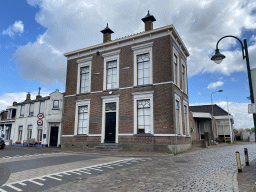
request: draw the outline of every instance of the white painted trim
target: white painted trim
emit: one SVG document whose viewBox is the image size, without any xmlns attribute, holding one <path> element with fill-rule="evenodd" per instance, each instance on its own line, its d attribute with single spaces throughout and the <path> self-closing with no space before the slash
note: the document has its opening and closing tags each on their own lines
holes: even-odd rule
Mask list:
<svg viewBox="0 0 256 192">
<path fill-rule="evenodd" d="M 143 95 L 144 98 L 145 95 L 152 94 L 154 93 L 154 89 L 153 91 L 149 91 L 137 92 L 132 93 L 133 96 L 137 95 L 135 96 L 139 95 Z"/>
<path fill-rule="evenodd" d="M 137 80 L 138 75 L 137 70 L 137 56 L 143 54 L 149 53 L 149 59 L 150 57 L 149 66 L 150 69 L 149 74 L 150 75 L 149 78 L 150 79 L 149 84 L 153 84 L 153 52 L 152 50 L 153 42 L 152 42 L 148 44 L 138 45 L 140 46 L 135 46 L 133 54 L 134 59 L 133 63 L 134 61 L 134 76 L 133 74 L 134 78 L 134 86 L 136 86 L 138 85 Z"/>
<path fill-rule="evenodd" d="M 115 51 L 103 54 L 102 55 L 104 58 L 104 66 L 103 83 L 103 90 L 107 90 L 107 62 L 116 60 L 117 62 L 117 73 L 116 77 L 117 85 L 115 86 L 118 86 L 112 89 L 118 89 L 119 87 L 119 59 L 121 50 L 117 50 L 119 51 Z"/>
<path fill-rule="evenodd" d="M 153 93 L 155 92 L 150 91 L 147 91 L 143 92 L 135 92 L 138 93 L 133 95 L 134 97 L 134 134 L 137 134 L 137 126 L 138 128 L 137 123 L 138 123 L 137 120 L 137 101 L 140 100 L 149 99 L 150 101 L 150 106 L 151 122 L 151 130 L 150 134 L 154 134 L 154 115 L 153 111 L 154 107 L 153 102 Z"/>
<path fill-rule="evenodd" d="M 103 136 L 100 134 L 88 134 L 88 136 Z"/>
<path fill-rule="evenodd" d="M 88 99 L 84 100 L 81 100 L 77 102 L 76 102 L 75 117 L 75 122 L 74 131 L 74 135 L 78 135 L 79 136 L 77 133 L 78 127 L 78 108 L 79 106 L 83 106 L 88 105 L 88 120 L 87 131 L 86 135 L 90 134 L 89 133 L 89 130 L 90 126 L 89 128 L 90 116 L 90 100 Z"/>
<path fill-rule="evenodd" d="M 76 135 L 62 135 L 62 137 L 74 137 Z"/>
<path fill-rule="evenodd" d="M 179 134 L 181 135 L 180 133 L 184 134 L 183 133 L 182 121 L 182 117 L 181 110 L 182 112 L 181 103 L 181 96 L 180 96 L 176 93 L 174 93 L 175 97 L 174 103 L 175 111 L 175 120 L 176 128 L 175 130 L 177 131 L 176 116 L 176 101 L 179 101 L 179 123 L 178 121 L 179 125 Z"/>
<path fill-rule="evenodd" d="M 145 49 L 153 46 L 154 42 L 150 42 L 148 43 L 135 46 L 133 46 L 130 48 L 134 51 L 142 49 Z"/>
<path fill-rule="evenodd" d="M 176 134 L 154 134 L 154 136 L 179 136 Z"/>
<path fill-rule="evenodd" d="M 135 134 L 131 133 L 133 134 L 127 134 L 129 133 L 125 134 L 117 134 L 120 136 L 133 136 Z"/>
<path fill-rule="evenodd" d="M 179 75 L 180 71 L 180 65 L 179 67 L 180 63 L 179 60 L 180 58 L 178 52 L 175 47 L 174 45 L 173 48 L 173 67 L 174 81 L 173 81 L 175 85 L 180 88 L 180 73 Z M 177 72 L 178 74 L 175 73 L 175 68 L 174 59 L 175 55 L 177 58 Z M 177 75 L 177 81 L 175 84 L 176 77 Z"/>
<path fill-rule="evenodd" d="M 105 137 L 105 115 L 106 117 L 105 108 L 106 103 L 115 102 L 116 102 L 116 130 L 115 143 L 118 143 L 119 127 L 119 99 L 120 95 L 113 95 L 109 96 L 105 96 L 101 97 L 102 99 L 102 130 L 101 139 L 101 143 L 104 143 Z"/>
<path fill-rule="evenodd" d="M 81 60 L 77 60 L 78 65 L 77 76 L 77 89 L 76 93 L 79 94 L 80 94 L 80 71 L 81 67 L 89 66 L 89 88 L 88 92 L 85 93 L 87 93 L 91 92 L 91 75 L 92 61 L 92 57 L 88 58 L 82 59 Z M 83 61 L 85 62 L 82 62 Z"/>
</svg>

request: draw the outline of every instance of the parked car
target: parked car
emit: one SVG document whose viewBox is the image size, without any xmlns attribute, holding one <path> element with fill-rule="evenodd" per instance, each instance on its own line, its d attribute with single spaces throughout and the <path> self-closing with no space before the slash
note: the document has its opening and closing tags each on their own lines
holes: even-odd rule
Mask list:
<svg viewBox="0 0 256 192">
<path fill-rule="evenodd" d="M 4 149 L 5 145 L 5 141 L 1 138 L 0 139 L 0 149 Z"/>
</svg>

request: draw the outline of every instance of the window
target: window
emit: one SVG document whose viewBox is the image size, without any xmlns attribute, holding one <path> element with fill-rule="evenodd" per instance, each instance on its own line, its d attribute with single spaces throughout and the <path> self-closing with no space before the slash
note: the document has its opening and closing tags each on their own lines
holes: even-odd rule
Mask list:
<svg viewBox="0 0 256 192">
<path fill-rule="evenodd" d="M 53 103 L 53 108 L 59 108 L 59 100 L 54 100 Z"/>
<path fill-rule="evenodd" d="M 18 133 L 18 141 L 22 141 L 22 136 L 23 126 L 19 126 Z"/>
<path fill-rule="evenodd" d="M 37 141 L 40 142 L 42 141 L 42 134 L 43 130 L 41 129 L 37 129 Z"/>
<path fill-rule="evenodd" d="M 103 90 L 107 90 L 119 88 L 119 57 L 121 49 L 116 51 L 110 52 L 102 54 L 102 57 L 104 57 L 104 73 L 103 86 Z"/>
<path fill-rule="evenodd" d="M 32 125 L 30 125 L 28 126 L 27 135 L 27 140 L 31 139 L 32 135 Z"/>
<path fill-rule="evenodd" d="M 153 63 L 152 56 L 152 52 L 153 42 L 150 42 L 150 43 L 134 46 L 131 48 L 134 52 L 134 86 L 142 85 L 153 84 L 153 78 L 152 67 Z"/>
<path fill-rule="evenodd" d="M 87 134 L 88 124 L 88 105 L 84 106 L 79 106 L 78 109 L 78 134 Z"/>
<path fill-rule="evenodd" d="M 44 113 L 44 110 L 45 102 L 42 101 L 40 102 L 39 113 Z"/>
<path fill-rule="evenodd" d="M 21 107 L 20 116 L 24 117 L 22 116 L 24 116 L 25 106 L 26 105 L 22 105 Z"/>
<path fill-rule="evenodd" d="M 32 116 L 33 116 L 34 112 L 34 103 L 31 103 L 30 106 L 29 111 L 29 115 Z"/>
<path fill-rule="evenodd" d="M 181 62 L 183 62 L 182 67 L 182 89 L 186 94 L 187 92 L 187 75 L 186 66 L 184 61 Z"/>
<path fill-rule="evenodd" d="M 174 82 L 177 86 L 178 84 L 178 59 L 176 55 L 174 53 Z"/>
<path fill-rule="evenodd" d="M 188 106 L 184 105 L 184 123 L 185 135 L 188 135 L 187 126 L 187 107 Z"/>
<path fill-rule="evenodd" d="M 89 66 L 84 66 L 86 67 L 81 67 L 80 70 L 80 93 L 84 93 L 89 92 L 89 88 L 90 74 Z"/>
<path fill-rule="evenodd" d="M 179 112 L 180 105 L 179 107 L 180 104 L 178 100 L 176 100 L 175 103 L 175 109 L 176 123 L 176 134 L 180 134 L 180 110 Z"/>
<path fill-rule="evenodd" d="M 77 94 L 79 94 L 86 93 L 91 91 L 91 68 L 92 58 L 94 57 L 87 57 L 89 58 L 85 58 L 78 60 L 77 61 L 78 65 L 77 80 Z"/>
<path fill-rule="evenodd" d="M 220 135 L 230 135 L 230 129 L 231 129 L 230 125 L 229 120 L 218 120 L 216 121 L 217 127 L 217 134 Z"/>
<path fill-rule="evenodd" d="M 11 132 L 11 127 L 7 127 L 6 130 L 6 140 L 10 140 Z"/>
<path fill-rule="evenodd" d="M 145 85 L 150 83 L 150 68 L 149 61 L 150 63 L 149 53 L 144 54 L 138 55 L 137 56 L 137 75 L 138 73 L 137 77 L 138 77 L 137 81 L 137 85 Z"/>
<path fill-rule="evenodd" d="M 112 60 L 114 61 L 108 61 L 107 64 L 107 89 L 113 89 L 117 88 L 117 60 Z"/>
<path fill-rule="evenodd" d="M 138 100 L 137 103 L 137 124 L 138 128 L 137 133 L 149 133 L 151 132 L 150 127 L 151 129 L 151 122 L 150 117 L 151 119 L 150 112 L 150 100 L 148 99 L 146 100 Z"/>
</svg>

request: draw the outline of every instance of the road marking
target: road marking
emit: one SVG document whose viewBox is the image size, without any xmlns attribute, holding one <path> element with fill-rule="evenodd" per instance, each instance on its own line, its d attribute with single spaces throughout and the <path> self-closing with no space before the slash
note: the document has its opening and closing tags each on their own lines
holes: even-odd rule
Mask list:
<svg viewBox="0 0 256 192">
<path fill-rule="evenodd" d="M 64 172 L 60 174 L 70 175 L 71 175 L 71 174 Z"/>
<path fill-rule="evenodd" d="M 44 176 L 46 177 L 57 180 L 61 181 L 62 179 L 57 178 L 50 176 Z"/>
<path fill-rule="evenodd" d="M 37 177 L 36 179 L 44 181 L 46 181 L 46 179 L 41 178 Z"/>
<path fill-rule="evenodd" d="M 88 169 L 91 169 L 99 171 L 103 171 L 103 170 L 91 167 Z"/>
<path fill-rule="evenodd" d="M 9 184 L 5 185 L 17 191 L 22 191 L 22 190 L 18 188 L 11 185 L 12 184 Z"/>
<path fill-rule="evenodd" d="M 18 183 L 16 183 L 21 185 L 23 186 L 26 186 L 27 184 L 20 182 Z"/>
<path fill-rule="evenodd" d="M 0 192 L 8 192 L 4 190 L 0 188 Z"/>
<path fill-rule="evenodd" d="M 88 174 L 92 174 L 89 172 L 83 171 L 82 172 L 81 170 L 76 172 L 80 172 Z"/>
<path fill-rule="evenodd" d="M 78 174 L 79 175 L 83 175 L 81 173 L 77 173 L 74 171 L 69 171 L 71 173 Z"/>
<path fill-rule="evenodd" d="M 38 185 L 43 186 L 44 184 L 37 182 L 33 180 L 28 180 L 28 181 Z"/>
</svg>

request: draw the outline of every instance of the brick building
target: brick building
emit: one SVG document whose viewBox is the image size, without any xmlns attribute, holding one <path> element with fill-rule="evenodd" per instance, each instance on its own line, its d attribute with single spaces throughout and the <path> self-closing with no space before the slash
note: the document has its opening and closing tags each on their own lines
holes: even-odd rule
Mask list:
<svg viewBox="0 0 256 192">
<path fill-rule="evenodd" d="M 118 143 L 125 149 L 162 150 L 169 150 L 178 152 L 187 149 L 191 147 L 191 140 L 189 128 L 188 108 L 189 104 L 188 99 L 187 76 L 187 59 L 189 53 L 178 34 L 173 25 L 169 25 L 161 28 L 153 29 L 154 16 L 148 13 L 142 20 L 145 24 L 145 31 L 140 33 L 113 40 L 110 39 L 113 32 L 108 26 L 101 31 L 103 34 L 103 43 L 64 54 L 67 58 L 67 70 L 63 125 L 62 140 L 62 147 L 71 147 L 69 146 L 88 148 L 101 143 Z"/>
</svg>

